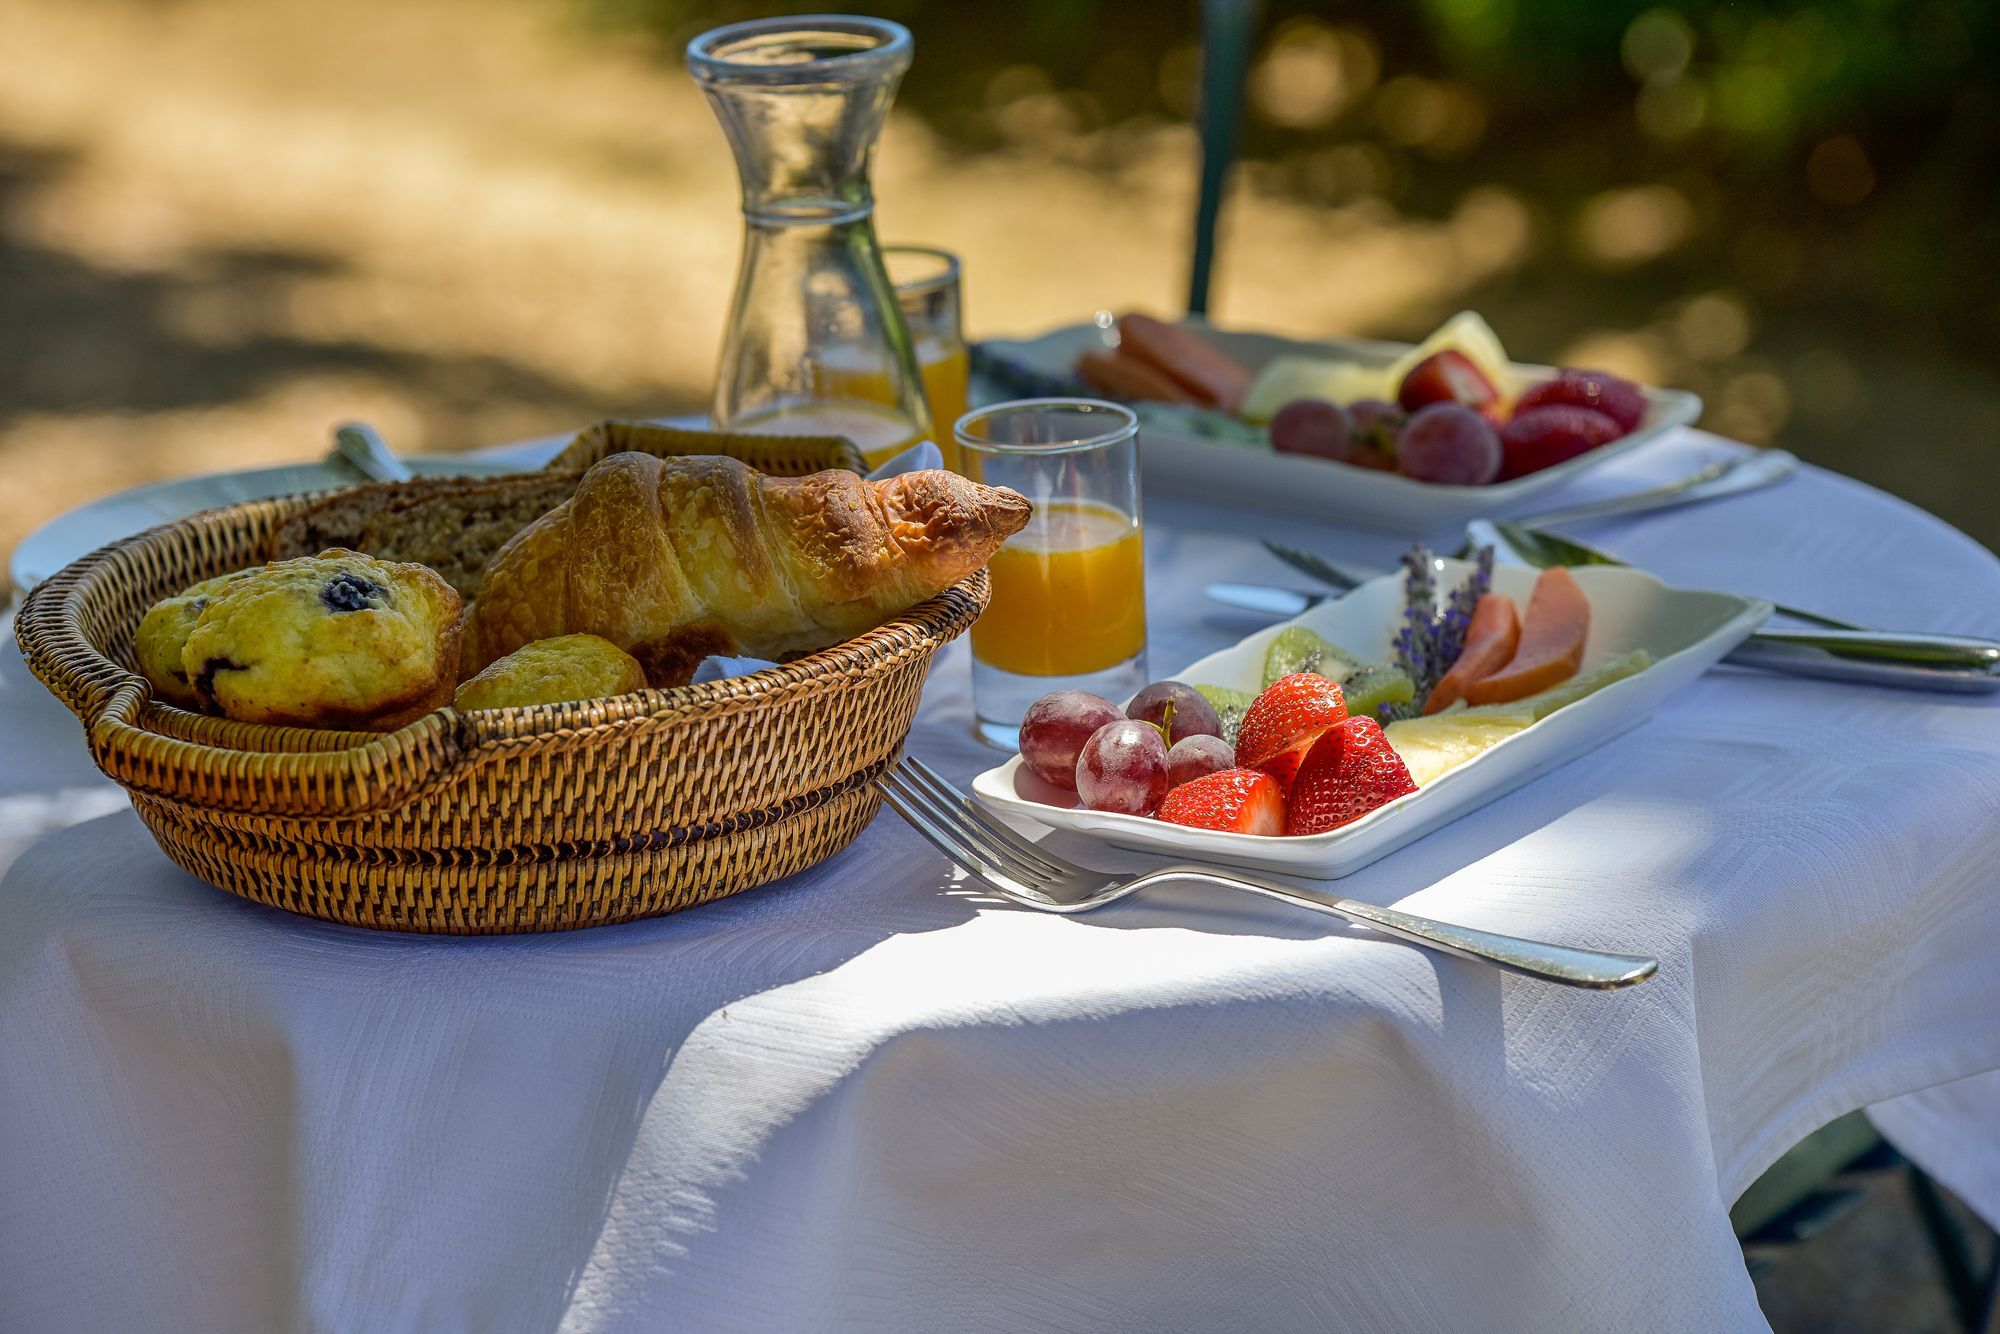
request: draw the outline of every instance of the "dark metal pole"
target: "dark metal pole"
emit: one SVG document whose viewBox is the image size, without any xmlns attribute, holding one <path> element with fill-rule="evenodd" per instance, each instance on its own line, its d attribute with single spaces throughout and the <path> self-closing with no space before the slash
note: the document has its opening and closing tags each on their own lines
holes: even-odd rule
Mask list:
<svg viewBox="0 0 2000 1334">
<path fill-rule="evenodd" d="M 1194 230 L 1191 273 L 1187 306 L 1189 314 L 1205 315 L 1208 309 L 1217 227 L 1226 182 L 1238 150 L 1247 74 L 1257 20 L 1258 0 L 1201 0 L 1202 43 L 1198 122 L 1201 150 L 1201 172 Z"/>
</svg>

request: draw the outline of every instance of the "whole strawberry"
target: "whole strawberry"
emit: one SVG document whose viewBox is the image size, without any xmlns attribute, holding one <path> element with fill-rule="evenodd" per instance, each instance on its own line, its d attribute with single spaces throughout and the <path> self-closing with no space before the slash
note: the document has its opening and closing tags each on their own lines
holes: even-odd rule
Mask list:
<svg viewBox="0 0 2000 1334">
<path fill-rule="evenodd" d="M 1236 741 L 1236 761 L 1241 766 L 1256 768 L 1312 741 L 1348 716 L 1340 685 L 1316 673 L 1300 672 L 1281 677 L 1258 695 L 1245 712 Z"/>
<path fill-rule="evenodd" d="M 1531 387 L 1521 395 L 1515 405 L 1516 415 L 1541 406 L 1566 405 L 1590 409 L 1603 413 L 1618 425 L 1621 434 L 1635 430 L 1645 414 L 1646 403 L 1642 391 L 1631 382 L 1608 372 L 1564 369 L 1553 379 Z"/>
<path fill-rule="evenodd" d="M 1625 434 L 1611 417 L 1597 410 L 1562 404 L 1548 404 L 1519 411 L 1500 433 L 1502 464 L 1498 480 L 1508 480 L 1553 466 Z"/>
<path fill-rule="evenodd" d="M 1251 768 L 1230 768 L 1189 781 L 1171 790 L 1157 813 L 1160 820 L 1189 827 L 1275 837 L 1285 832 L 1286 817 L 1284 797 L 1275 779 Z"/>
<path fill-rule="evenodd" d="M 1373 717 L 1352 717 L 1325 733 L 1305 757 L 1291 791 L 1287 834 L 1308 835 L 1326 832 L 1358 819 L 1390 801 L 1416 790 L 1417 786 Z"/>
</svg>

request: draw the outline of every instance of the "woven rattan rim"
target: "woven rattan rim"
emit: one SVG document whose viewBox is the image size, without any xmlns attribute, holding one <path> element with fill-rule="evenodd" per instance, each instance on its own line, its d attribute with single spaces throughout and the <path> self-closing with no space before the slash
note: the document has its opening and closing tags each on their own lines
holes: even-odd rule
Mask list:
<svg viewBox="0 0 2000 1334">
<path fill-rule="evenodd" d="M 646 724 L 726 716 L 833 686 L 914 656 L 928 656 L 969 627 L 985 605 L 988 587 L 984 570 L 871 631 L 792 663 L 735 678 L 596 701 L 461 713 L 448 706 L 388 734 L 337 734 L 353 744 L 329 744 L 328 733 L 185 717 L 163 727 L 161 709 L 147 709 L 152 689 L 144 677 L 116 662 L 84 625 L 92 600 L 174 543 L 225 549 L 232 535 L 273 525 L 331 493 L 252 501 L 208 511 L 120 540 L 78 559 L 29 594 L 16 621 L 16 636 L 30 668 L 85 723 L 94 757 L 107 774 L 137 793 L 234 811 L 337 815 L 363 814 L 409 800 L 444 782 L 478 753 L 561 745 Z M 204 731 L 217 738 L 255 735 L 252 748 L 223 745 L 189 734 Z M 591 449 L 609 448 L 614 439 L 593 440 Z"/>
</svg>

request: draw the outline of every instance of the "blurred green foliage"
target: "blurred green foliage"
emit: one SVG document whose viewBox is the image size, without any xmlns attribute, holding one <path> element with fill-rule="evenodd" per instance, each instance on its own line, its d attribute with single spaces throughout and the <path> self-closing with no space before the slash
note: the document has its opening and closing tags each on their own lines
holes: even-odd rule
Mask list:
<svg viewBox="0 0 2000 1334">
<path fill-rule="evenodd" d="M 1471 185 L 1500 184 L 1533 203 L 1558 237 L 1604 193 L 1622 187 L 1663 186 L 1669 213 L 1661 245 L 1582 243 L 1544 248 L 1548 265 L 1594 260 L 1601 270 L 1728 282 L 1801 307 L 1860 302 L 1877 316 L 2000 335 L 2000 205 L 1994 181 L 2000 145 L 2000 5 L 1990 0 L 1840 0 L 1781 4 L 1720 0 L 1424 0 L 1418 5 L 1362 0 L 1327 7 L 1282 0 L 1263 6 L 1243 154 L 1263 182 L 1330 205 L 1376 198 L 1409 215 L 1442 215 Z M 920 51 L 900 99 L 966 152 L 1023 148 L 1114 170 L 1133 129 L 1193 116 L 1199 65 L 1197 6 L 1128 0 L 877 0 L 868 10 L 911 25 Z M 718 22 L 824 6 L 748 4 L 738 0 L 590 0 L 599 21 L 656 34 L 671 57 L 688 37 Z M 1597 230 L 1618 232 L 1628 215 L 1611 212 Z"/>
</svg>

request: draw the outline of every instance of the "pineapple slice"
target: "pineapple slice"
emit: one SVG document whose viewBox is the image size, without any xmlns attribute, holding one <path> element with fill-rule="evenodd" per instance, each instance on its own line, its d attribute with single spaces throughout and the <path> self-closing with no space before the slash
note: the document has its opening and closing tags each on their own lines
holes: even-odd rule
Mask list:
<svg viewBox="0 0 2000 1334">
<path fill-rule="evenodd" d="M 1436 714 L 1394 721 L 1385 730 L 1385 735 L 1420 787 L 1561 708 L 1649 666 L 1652 658 L 1643 650 L 1636 650 L 1522 700 L 1470 708 L 1460 702 Z"/>
<path fill-rule="evenodd" d="M 1398 380 L 1389 379 L 1385 368 L 1354 362 L 1290 355 L 1273 359 L 1257 375 L 1246 394 L 1240 411 L 1245 420 L 1261 425 L 1268 422 L 1282 407 L 1296 400 L 1309 398 L 1347 405 L 1363 399 L 1394 400 Z"/>
<path fill-rule="evenodd" d="M 1508 408 L 1523 387 L 1498 337 L 1484 319 L 1473 311 L 1456 314 L 1410 351 L 1386 367 L 1351 361 L 1292 355 L 1276 357 L 1259 371 L 1246 394 L 1239 414 L 1250 423 L 1265 424 L 1286 404 L 1302 398 L 1320 399 L 1345 406 L 1366 398 L 1395 403 L 1402 380 L 1415 365 L 1439 351 L 1454 349 L 1465 355 L 1496 386 L 1503 406 Z"/>
<path fill-rule="evenodd" d="M 1478 712 L 1459 704 L 1433 715 L 1394 721 L 1385 729 L 1385 735 L 1410 772 L 1411 778 L 1420 788 L 1502 740 L 1525 729 L 1533 721 L 1514 716 L 1476 716 Z"/>
</svg>

